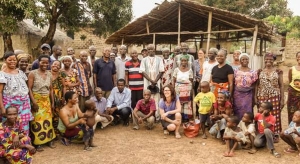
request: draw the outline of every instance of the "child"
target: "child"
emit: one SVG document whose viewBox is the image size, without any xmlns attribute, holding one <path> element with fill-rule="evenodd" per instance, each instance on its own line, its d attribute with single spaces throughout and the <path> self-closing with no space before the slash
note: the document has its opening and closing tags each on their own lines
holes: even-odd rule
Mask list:
<svg viewBox="0 0 300 164">
<path fill-rule="evenodd" d="M 258 134 L 256 136 L 254 140 L 254 146 L 257 147 L 263 147 L 267 144 L 267 148 L 271 150 L 271 153 L 274 157 L 279 158 L 282 156 L 277 152 L 275 151 L 274 144 L 274 138 L 273 140 L 274 132 L 274 127 L 276 119 L 270 112 L 273 110 L 273 106 L 272 103 L 268 102 L 264 102 L 259 106 L 259 110 L 255 117 L 255 122 L 257 125 Z"/>
<path fill-rule="evenodd" d="M 207 81 L 203 81 L 200 85 L 201 91 L 202 92 L 198 93 L 194 99 L 194 101 L 199 107 L 199 117 L 203 134 L 202 138 L 204 139 L 208 139 L 207 138 L 205 131 L 205 121 L 206 123 L 209 119 L 209 114 L 211 110 L 212 112 L 213 107 L 213 103 L 215 103 L 215 97 L 213 93 L 209 91 L 209 84 Z"/>
<path fill-rule="evenodd" d="M 222 142 L 220 143 L 225 144 L 224 139 L 223 141 L 223 136 L 226 125 L 226 119 L 230 116 L 232 115 L 232 106 L 230 102 L 228 100 L 229 96 L 229 92 L 225 91 L 221 91 L 223 92 L 219 92 L 217 98 L 217 102 L 213 104 L 214 110 L 213 116 L 212 114 L 209 118 L 213 121 L 214 125 L 210 128 L 209 133 L 217 138 L 220 138 Z"/>
<path fill-rule="evenodd" d="M 84 150 L 90 151 L 91 149 L 91 147 L 96 147 L 93 142 L 94 132 L 93 127 L 96 122 L 95 119 L 97 111 L 96 107 L 95 102 L 91 100 L 86 100 L 84 106 L 85 104 L 85 109 L 86 111 L 84 115 L 84 117 L 86 117 L 87 118 L 86 123 L 87 124 L 83 125 L 82 129 L 84 133 L 83 139 L 84 143 Z"/>
<path fill-rule="evenodd" d="M 224 154 L 225 157 L 233 157 L 234 155 L 234 151 L 240 143 L 241 141 L 245 139 L 245 137 L 242 132 L 240 128 L 237 126 L 239 122 L 239 121 L 238 117 L 234 116 L 231 116 L 227 118 L 227 126 L 225 129 L 224 135 L 223 138 L 225 140 L 226 144 L 227 150 Z"/>
<path fill-rule="evenodd" d="M 0 123 L 0 158 L 5 157 L 9 162 L 10 163 L 31 163 L 32 159 L 32 155 L 36 152 L 36 149 L 32 146 L 30 141 L 31 141 L 27 134 L 24 133 L 21 121 L 22 120 L 18 118 L 18 110 L 16 107 L 10 106 L 6 108 L 6 118 L 7 118 L 4 122 Z M 0 163 L 2 162 L 0 159 Z"/>
<path fill-rule="evenodd" d="M 243 143 L 247 145 L 246 146 L 242 148 L 247 150 L 252 149 L 247 153 L 253 154 L 257 151 L 254 145 L 255 131 L 255 124 L 253 123 L 254 117 L 253 113 L 249 112 L 245 112 L 242 118 L 242 119 L 238 125 L 238 126 L 242 131 L 243 135 L 245 136 L 245 140 L 243 140 Z"/>
<path fill-rule="evenodd" d="M 298 110 L 299 111 L 295 111 L 291 122 L 289 125 L 289 128 L 283 132 L 281 132 L 280 136 L 283 141 L 287 143 L 290 147 L 291 148 L 284 149 L 284 152 L 289 153 L 294 153 L 298 151 L 300 147 L 300 111 Z M 300 154 L 299 155 L 300 157 Z"/>
</svg>

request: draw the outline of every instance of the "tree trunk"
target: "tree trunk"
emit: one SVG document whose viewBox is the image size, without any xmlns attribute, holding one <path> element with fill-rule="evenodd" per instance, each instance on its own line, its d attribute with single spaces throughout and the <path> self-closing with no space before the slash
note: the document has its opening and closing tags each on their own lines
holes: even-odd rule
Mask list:
<svg viewBox="0 0 300 164">
<path fill-rule="evenodd" d="M 11 34 L 6 32 L 3 34 L 4 51 L 4 53 L 7 51 L 14 51 L 12 43 Z"/>
</svg>

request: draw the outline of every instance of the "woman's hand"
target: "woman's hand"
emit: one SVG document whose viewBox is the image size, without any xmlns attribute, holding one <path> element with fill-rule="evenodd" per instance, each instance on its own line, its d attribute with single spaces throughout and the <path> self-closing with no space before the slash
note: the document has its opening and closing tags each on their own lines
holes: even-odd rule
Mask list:
<svg viewBox="0 0 300 164">
<path fill-rule="evenodd" d="M 29 151 L 31 154 L 35 154 L 36 152 L 36 150 L 34 146 L 30 145 L 26 145 L 26 147 Z"/>
<path fill-rule="evenodd" d="M 32 111 L 33 112 L 38 112 L 39 107 L 38 106 L 36 102 L 33 102 Z"/>
<path fill-rule="evenodd" d="M 79 122 L 79 124 L 86 124 L 86 118 L 82 118 L 78 120 Z"/>
<path fill-rule="evenodd" d="M 13 145 L 14 149 L 18 148 L 20 146 L 20 142 L 18 134 L 17 137 L 16 135 L 13 139 Z"/>
</svg>

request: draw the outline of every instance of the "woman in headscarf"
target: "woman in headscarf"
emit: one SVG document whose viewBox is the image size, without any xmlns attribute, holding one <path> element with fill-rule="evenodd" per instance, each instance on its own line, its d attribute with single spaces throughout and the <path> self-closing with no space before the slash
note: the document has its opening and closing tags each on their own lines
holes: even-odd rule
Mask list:
<svg viewBox="0 0 300 164">
<path fill-rule="evenodd" d="M 61 72 L 65 74 L 64 80 L 65 84 L 65 92 L 70 91 L 72 91 L 78 94 L 80 94 L 79 92 L 79 88 L 80 84 L 79 75 L 77 70 L 73 68 L 71 68 L 72 61 L 73 61 L 71 57 L 69 56 L 64 56 L 60 58 L 60 60 L 64 66 L 61 70 Z"/>
<path fill-rule="evenodd" d="M 23 53 L 18 55 L 17 54 L 18 65 L 17 63 L 19 70 L 22 70 L 26 75 L 28 77 L 30 71 L 28 70 L 29 56 L 28 54 Z"/>
<path fill-rule="evenodd" d="M 5 108 L 9 106 L 14 106 L 18 108 L 18 115 L 22 122 L 24 132 L 28 135 L 29 133 L 29 123 L 33 118 L 31 111 L 30 103 L 30 99 L 28 94 L 29 92 L 26 82 L 28 80 L 27 77 L 24 72 L 16 68 L 17 63 L 17 59 L 14 53 L 14 52 L 9 51 L 4 54 L 4 58 L 6 65 L 7 66 L 3 69 L 5 70 L 0 71 L 0 107 L 2 116 L 6 115 L 5 114 Z"/>
<path fill-rule="evenodd" d="M 242 53 L 239 57 L 240 63 L 241 65 L 234 70 L 234 87 L 233 100 L 233 104 L 234 114 L 241 120 L 244 114 L 244 113 L 249 112 L 253 113 L 254 99 L 255 83 L 258 77 L 257 76 L 257 72 L 248 67 L 249 62 L 249 58 L 248 54 L 244 53 Z"/>
</svg>

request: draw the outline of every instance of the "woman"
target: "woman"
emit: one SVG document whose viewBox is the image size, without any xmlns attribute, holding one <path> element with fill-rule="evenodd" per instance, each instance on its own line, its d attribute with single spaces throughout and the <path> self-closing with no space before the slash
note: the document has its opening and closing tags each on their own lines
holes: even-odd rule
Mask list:
<svg viewBox="0 0 300 164">
<path fill-rule="evenodd" d="M 1 113 L 3 117 L 5 113 L 5 108 L 9 106 L 14 106 L 18 108 L 18 116 L 22 121 L 22 125 L 26 134 L 29 134 L 29 123 L 33 118 L 31 111 L 30 102 L 30 98 L 28 94 L 29 92 L 26 82 L 27 81 L 27 77 L 23 71 L 17 69 L 16 67 L 17 63 L 17 59 L 14 53 L 9 51 L 5 53 L 3 58 L 4 58 L 6 65 L 6 66 L 3 71 L 0 71 L 0 103 Z"/>
<path fill-rule="evenodd" d="M 222 49 L 220 50 L 219 50 L 217 55 L 216 58 L 218 62 L 218 65 L 214 66 L 211 73 L 211 83 L 212 87 L 211 91 L 215 94 L 216 98 L 218 96 L 218 92 L 223 91 L 229 91 L 231 99 L 232 99 L 233 87 L 233 76 L 234 72 L 231 66 L 227 64 L 226 65 L 227 50 L 223 49 Z"/>
<path fill-rule="evenodd" d="M 205 52 L 206 52 L 203 48 L 199 49 L 198 54 L 198 59 L 194 61 L 194 69 L 195 67 L 194 76 L 194 92 L 195 96 L 197 95 L 198 91 L 199 84 L 202 78 L 203 68 L 203 64 L 205 60 Z M 196 115 L 198 118 L 199 114 L 198 110 L 196 110 L 196 111 Z M 199 109 L 198 105 L 196 103 L 196 109 Z"/>
<path fill-rule="evenodd" d="M 23 71 L 26 75 L 28 78 L 29 72 L 28 67 L 29 59 L 29 55 L 27 54 L 22 53 L 22 54 L 17 55 L 18 64 L 17 64 L 19 68 L 19 70 Z"/>
<path fill-rule="evenodd" d="M 264 102 L 271 102 L 273 105 L 272 115 L 276 117 L 275 130 L 274 132 L 275 134 L 274 142 L 278 142 L 279 136 L 278 136 L 282 129 L 281 128 L 281 110 L 283 109 L 284 105 L 284 101 L 283 80 L 283 71 L 277 68 L 273 65 L 274 61 L 277 57 L 270 53 L 267 53 L 264 58 L 265 65 L 265 69 L 260 69 L 257 71 L 258 76 L 258 80 L 256 86 L 255 96 L 255 100 L 256 104 L 260 104 Z"/>
<path fill-rule="evenodd" d="M 172 86 L 168 85 L 168 86 L 163 87 L 163 91 L 162 98 L 159 103 L 159 107 L 161 118 L 161 122 L 164 130 L 164 134 L 167 135 L 168 135 L 170 131 L 175 131 L 175 136 L 177 139 L 181 138 L 181 136 L 179 132 L 179 130 L 181 122 L 181 113 L 180 115 L 181 109 L 181 105 L 179 99 L 176 95 L 174 88 Z"/>
<path fill-rule="evenodd" d="M 66 105 L 60 110 L 59 115 L 60 116 L 58 125 L 58 129 L 62 135 L 62 137 L 61 142 L 66 146 L 68 146 L 70 142 L 74 142 L 79 143 L 77 142 L 82 142 L 84 134 L 80 127 L 80 125 L 84 124 L 86 123 L 86 119 L 84 117 L 83 119 L 84 115 L 81 111 L 78 106 L 78 96 L 75 92 L 71 91 L 66 92 L 65 96 Z"/>
<path fill-rule="evenodd" d="M 240 62 L 241 66 L 235 69 L 234 72 L 234 86 L 233 103 L 233 107 L 235 115 L 241 120 L 244 114 L 244 113 L 249 112 L 253 113 L 254 99 L 255 83 L 258 77 L 257 76 L 257 72 L 252 70 L 248 67 L 249 62 L 249 58 L 248 54 L 244 53 L 242 53 L 239 57 Z"/>
<path fill-rule="evenodd" d="M 79 77 L 78 71 L 75 69 L 71 68 L 72 60 L 73 59 L 69 56 L 62 56 L 60 60 L 63 64 L 64 66 L 61 71 L 63 73 L 67 76 L 64 77 L 65 85 L 65 91 L 73 91 L 77 93 L 78 94 L 80 94 L 79 91 L 80 82 Z"/>
<path fill-rule="evenodd" d="M 180 60 L 180 67 L 176 68 L 175 69 L 173 75 L 174 86 L 176 91 L 176 94 L 180 96 L 179 97 L 182 109 L 181 114 L 182 112 L 183 120 L 185 122 L 189 120 L 189 118 L 192 118 L 193 114 L 193 112 L 191 106 L 191 94 L 193 87 L 192 89 L 193 75 L 193 71 L 188 66 L 188 56 L 182 56 Z"/>
<path fill-rule="evenodd" d="M 66 91 L 65 92 L 64 81 L 63 79 L 66 75 L 62 72 L 60 71 L 61 67 L 61 62 L 59 61 L 54 61 L 51 67 L 52 80 L 52 84 L 54 97 L 54 103 L 55 109 L 53 112 L 53 126 L 55 130 L 56 135 L 60 134 L 59 133 L 57 129 L 59 117 L 59 112 L 60 110 L 63 106 L 65 102 L 63 96 Z"/>
<path fill-rule="evenodd" d="M 38 59 L 39 64 L 39 68 L 30 72 L 28 78 L 28 83 L 29 93 L 32 104 L 32 111 L 35 119 L 31 123 L 31 128 L 33 144 L 37 146 L 37 151 L 43 151 L 41 145 L 48 143 L 49 148 L 55 148 L 54 143 L 53 145 L 53 140 L 56 136 L 52 124 L 52 114 L 53 116 L 52 110 L 54 110 L 54 105 L 53 90 L 51 82 L 52 82 L 52 78 L 51 73 L 47 69 L 49 65 L 50 59 L 48 55 L 40 55 Z"/>
<path fill-rule="evenodd" d="M 292 119 L 294 112 L 300 109 L 300 52 L 297 52 L 296 55 L 296 59 L 298 63 L 297 65 L 292 67 L 289 71 L 288 76 L 289 80 L 288 97 L 287 103 L 288 117 L 288 125 L 292 120 Z"/>
<path fill-rule="evenodd" d="M 6 108 L 6 112 L 7 120 L 6 120 L 2 123 L 0 123 L 0 158 L 4 157 L 10 162 L 8 163 L 21 164 L 30 164 L 32 161 L 32 156 L 36 151 L 36 149 L 31 145 L 30 138 L 26 135 L 28 134 L 24 133 L 21 121 L 18 117 L 18 110 L 15 106 L 10 106 Z"/>
</svg>

